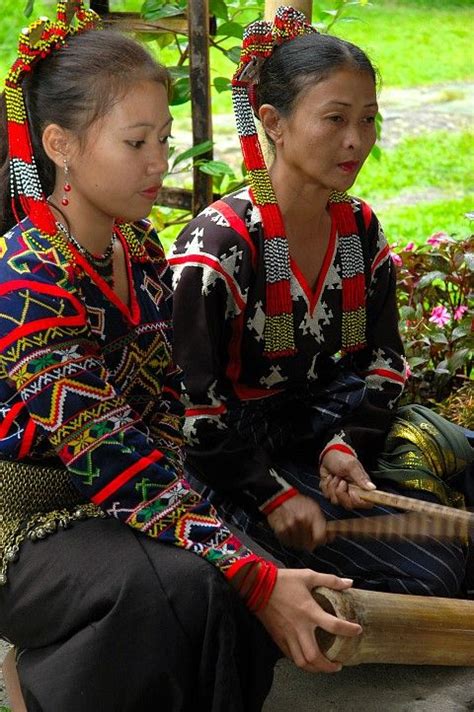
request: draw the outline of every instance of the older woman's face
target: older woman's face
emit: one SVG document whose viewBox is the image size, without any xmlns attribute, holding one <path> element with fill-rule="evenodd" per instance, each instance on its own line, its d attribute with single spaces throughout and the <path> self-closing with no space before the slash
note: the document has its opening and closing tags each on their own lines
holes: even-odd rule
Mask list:
<svg viewBox="0 0 474 712">
<path fill-rule="evenodd" d="M 291 114 L 279 119 L 279 132 L 274 139 L 277 161 L 283 161 L 289 177 L 319 186 L 324 189 L 345 191 L 353 184 L 376 139 L 375 119 L 378 109 L 374 82 L 370 74 L 350 68 L 344 68 L 334 72 L 326 79 L 303 90 Z"/>
</svg>

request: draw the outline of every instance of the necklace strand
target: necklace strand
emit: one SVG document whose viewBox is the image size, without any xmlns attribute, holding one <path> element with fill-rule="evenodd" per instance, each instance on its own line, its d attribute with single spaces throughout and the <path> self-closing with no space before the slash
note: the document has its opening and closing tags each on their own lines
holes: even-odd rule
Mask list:
<svg viewBox="0 0 474 712">
<path fill-rule="evenodd" d="M 115 238 L 116 239 L 115 233 L 112 233 L 110 242 L 104 253 L 99 255 L 92 253 L 79 243 L 72 233 L 59 221 L 56 221 L 56 225 L 72 244 L 76 249 L 87 261 L 105 282 L 112 288 L 114 284 L 113 263 Z"/>
</svg>

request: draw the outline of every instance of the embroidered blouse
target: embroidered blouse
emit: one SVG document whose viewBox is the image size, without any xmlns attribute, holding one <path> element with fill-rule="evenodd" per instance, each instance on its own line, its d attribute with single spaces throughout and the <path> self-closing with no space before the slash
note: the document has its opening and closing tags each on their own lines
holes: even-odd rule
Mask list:
<svg viewBox="0 0 474 712">
<path fill-rule="evenodd" d="M 229 579 L 243 563 L 257 559 L 220 521 L 211 505 L 199 497 L 183 479 L 181 376 L 171 357 L 170 269 L 156 234 L 147 221 L 116 226 L 116 235 L 122 242 L 127 264 L 129 284 L 129 305 L 125 305 L 75 248 L 60 233 L 49 239 L 26 219 L 0 238 L 0 459 L 56 462 L 65 465 L 78 491 L 111 515 L 157 540 L 192 550 L 218 567 Z"/>
<path fill-rule="evenodd" d="M 387 243 L 378 221 L 368 205 L 348 196 L 342 197 L 352 205 L 359 234 L 340 236 L 345 231 L 338 228 L 338 212 L 329 204 L 332 221 L 331 237 L 315 287 L 312 291 L 297 264 L 291 259 L 291 282 L 296 354 L 272 359 L 263 354 L 263 333 L 265 318 L 265 266 L 263 262 L 263 234 L 260 214 L 247 188 L 211 205 L 192 221 L 179 236 L 169 260 L 174 272 L 174 313 L 175 357 L 184 372 L 186 399 L 186 432 L 191 458 L 212 488 L 237 496 L 243 491 L 265 515 L 295 493 L 278 472 L 268 451 L 243 435 L 245 422 L 264 432 L 269 411 L 278 412 L 282 428 L 291 427 L 295 409 L 287 409 L 288 397 L 312 408 L 312 430 L 320 452 L 331 446 L 366 459 L 382 443 L 405 383 L 405 361 L 398 329 L 394 268 Z M 346 313 L 343 305 L 351 302 L 350 288 L 355 273 L 362 275 L 363 309 Z M 351 343 L 351 333 L 363 335 L 353 352 L 341 354 L 342 334 L 346 328 L 345 343 Z"/>
</svg>

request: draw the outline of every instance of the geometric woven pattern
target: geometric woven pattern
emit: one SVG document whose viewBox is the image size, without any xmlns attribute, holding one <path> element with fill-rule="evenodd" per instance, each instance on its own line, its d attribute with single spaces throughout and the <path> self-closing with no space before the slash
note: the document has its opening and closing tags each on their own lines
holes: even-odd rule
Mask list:
<svg viewBox="0 0 474 712">
<path fill-rule="evenodd" d="M 267 455 L 249 445 L 249 438 L 240 437 L 242 423 L 251 423 L 258 433 L 266 433 L 269 412 L 274 408 L 277 417 L 285 418 L 285 406 L 278 406 L 279 401 L 293 397 L 315 405 L 315 414 L 340 412 L 345 389 L 361 388 L 366 392 L 365 413 L 360 407 L 356 420 L 344 424 L 344 441 L 357 452 L 363 447 L 364 423 L 365 437 L 388 426 L 406 378 L 402 344 L 398 332 L 398 317 L 395 304 L 395 274 L 383 233 L 369 206 L 343 193 L 331 195 L 329 208 L 332 224 L 331 235 L 321 271 L 313 288 L 307 283 L 298 265 L 292 259 L 290 272 L 292 315 L 270 313 L 266 300 L 268 289 L 277 288 L 281 265 L 273 272 L 268 266 L 278 261 L 280 238 L 264 239 L 260 209 L 246 188 L 210 206 L 185 228 L 174 245 L 170 261 L 174 274 L 174 314 L 176 359 L 184 369 L 187 402 L 185 432 L 192 449 L 207 463 L 215 462 L 216 489 L 221 478 L 227 488 L 235 491 L 244 488 L 259 506 L 286 492 L 287 483 L 277 478 Z M 295 352 L 268 359 L 267 347 L 290 346 L 284 335 L 293 329 Z M 342 429 L 336 422 L 324 430 L 326 442 Z M 227 258 L 231 247 L 238 258 L 231 262 Z"/>
<path fill-rule="evenodd" d="M 210 504 L 202 501 L 183 481 L 183 407 L 180 400 L 181 376 L 171 357 L 170 271 L 161 246 L 148 221 L 117 227 L 117 236 L 122 243 L 132 277 L 130 305 L 122 304 L 105 283 L 94 279 L 94 273 L 64 237 L 41 234 L 27 218 L 6 235 L 0 263 L 0 459 L 54 459 L 58 466 L 66 466 L 74 484 L 82 496 L 132 526 L 162 541 L 194 551 L 227 572 L 234 562 L 254 556 L 221 523 Z"/>
</svg>

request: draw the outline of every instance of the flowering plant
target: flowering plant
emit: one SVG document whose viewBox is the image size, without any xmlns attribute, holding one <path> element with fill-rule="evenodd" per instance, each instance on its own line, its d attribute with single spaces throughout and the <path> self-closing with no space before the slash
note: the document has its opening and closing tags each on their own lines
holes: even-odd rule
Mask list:
<svg viewBox="0 0 474 712">
<path fill-rule="evenodd" d="M 409 377 L 404 397 L 406 402 L 420 402 L 430 405 L 435 405 L 452 396 L 462 387 L 464 392 L 470 390 L 473 399 L 471 375 L 474 353 L 473 331 L 474 247 L 474 234 L 464 239 L 458 239 L 440 231 L 428 238 L 423 246 L 417 248 L 412 242 L 401 248 L 393 247 L 392 257 L 397 267 L 398 304 L 400 313 L 400 330 L 404 342 L 409 370 Z"/>
</svg>

